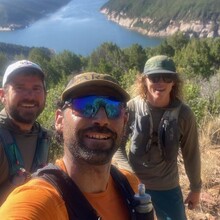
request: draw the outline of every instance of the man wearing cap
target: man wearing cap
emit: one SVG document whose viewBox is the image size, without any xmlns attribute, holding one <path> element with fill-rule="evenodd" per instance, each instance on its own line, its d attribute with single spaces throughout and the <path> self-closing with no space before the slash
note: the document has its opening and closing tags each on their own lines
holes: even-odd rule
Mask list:
<svg viewBox="0 0 220 220">
<path fill-rule="evenodd" d="M 62 134 L 64 145 L 64 155 L 62 159 L 57 160 L 56 165 L 66 173 L 76 185 L 80 191 L 92 207 L 97 216 L 95 219 L 124 220 L 130 219 L 128 209 L 122 195 L 120 193 L 110 173 L 111 161 L 113 155 L 120 145 L 127 120 L 126 103 L 129 99 L 127 92 L 121 88 L 115 79 L 108 75 L 90 72 L 77 75 L 70 81 L 62 94 L 63 106 L 56 111 L 55 122 L 55 127 L 58 132 Z M 85 219 L 94 219 L 92 218 L 71 218 L 68 216 L 67 205 L 52 184 L 39 178 L 34 178 L 24 185 L 19 187 L 12 192 L 3 205 L 0 210 L 0 216 L 6 219 L 38 219 L 50 220 Z M 127 171 L 122 171 L 135 192 L 139 182 L 136 176 Z M 88 211 L 85 205 L 81 205 L 77 211 L 84 212 Z M 76 195 L 72 197 L 77 197 L 76 193 L 72 195 Z M 81 203 L 85 204 L 79 199 Z"/>
<path fill-rule="evenodd" d="M 0 90 L 1 101 L 5 108 L 0 113 L 0 174 L 0 204 L 3 202 L 10 191 L 17 186 L 25 182 L 32 172 L 36 171 L 36 169 L 42 166 L 47 162 L 48 154 L 48 138 L 47 131 L 41 127 L 41 126 L 36 120 L 44 108 L 46 98 L 45 77 L 43 72 L 39 65 L 27 60 L 20 60 L 8 66 L 4 74 L 2 82 L 2 87 Z"/>
<path fill-rule="evenodd" d="M 200 156 L 197 129 L 195 116 L 189 107 L 181 101 L 181 82 L 179 76 L 176 71 L 175 65 L 172 59 L 163 55 L 159 55 L 151 58 L 146 62 L 143 73 L 138 77 L 135 85 L 137 96 L 128 102 L 129 119 L 127 129 L 126 139 L 130 138 L 128 154 L 124 143 L 115 155 L 114 160 L 119 167 L 132 170 L 146 186 L 146 192 L 151 195 L 154 207 L 159 220 L 185 220 L 186 218 L 182 193 L 179 184 L 179 178 L 177 162 L 178 151 L 181 150 L 184 162 L 185 169 L 190 183 L 190 191 L 185 200 L 189 209 L 194 209 L 199 202 L 201 186 L 201 174 Z"/>
</svg>

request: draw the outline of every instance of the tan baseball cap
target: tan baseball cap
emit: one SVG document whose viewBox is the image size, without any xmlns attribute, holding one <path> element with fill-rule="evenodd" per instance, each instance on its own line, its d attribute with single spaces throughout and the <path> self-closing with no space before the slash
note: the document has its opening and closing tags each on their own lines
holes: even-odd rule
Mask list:
<svg viewBox="0 0 220 220">
<path fill-rule="evenodd" d="M 62 101 L 66 101 L 72 98 L 80 97 L 90 95 L 99 95 L 112 96 L 119 99 L 120 101 L 127 102 L 130 98 L 129 94 L 125 91 L 113 77 L 107 74 L 102 74 L 94 72 L 87 72 L 85 73 L 79 74 L 74 76 L 70 81 L 66 87 L 62 94 Z"/>
</svg>

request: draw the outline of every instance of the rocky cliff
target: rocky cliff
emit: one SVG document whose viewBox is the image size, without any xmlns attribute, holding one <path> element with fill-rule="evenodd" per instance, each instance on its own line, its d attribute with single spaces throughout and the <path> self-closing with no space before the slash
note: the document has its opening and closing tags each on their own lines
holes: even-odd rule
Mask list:
<svg viewBox="0 0 220 220">
<path fill-rule="evenodd" d="M 101 13 L 105 14 L 109 20 L 110 20 L 117 23 L 122 26 L 127 28 L 138 32 L 144 35 L 155 37 L 165 37 L 170 36 L 179 31 L 183 32 L 190 36 L 194 36 L 202 38 L 205 37 L 216 37 L 220 36 L 220 31 L 219 22 L 215 21 L 204 22 L 197 20 L 192 21 L 188 22 L 181 20 L 180 21 L 170 20 L 168 25 L 162 29 L 158 30 L 158 29 L 151 26 L 152 23 L 154 23 L 154 20 L 148 17 L 136 18 L 130 18 L 125 14 L 121 12 L 119 13 L 115 11 L 110 11 L 110 10 L 106 8 L 102 8 Z M 142 24 L 142 26 L 149 26 L 149 28 L 143 28 L 138 24 Z"/>
</svg>

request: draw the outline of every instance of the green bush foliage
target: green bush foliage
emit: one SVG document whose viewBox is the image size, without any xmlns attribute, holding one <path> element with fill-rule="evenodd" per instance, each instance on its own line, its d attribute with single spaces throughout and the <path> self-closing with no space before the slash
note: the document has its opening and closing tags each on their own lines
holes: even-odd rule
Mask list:
<svg viewBox="0 0 220 220">
<path fill-rule="evenodd" d="M 47 92 L 47 100 L 46 104 L 45 109 L 42 113 L 38 119 L 38 120 L 43 126 L 49 130 L 50 130 L 51 137 L 50 154 L 50 161 L 53 161 L 62 154 L 63 150 L 63 146 L 57 141 L 57 137 L 54 125 L 55 117 L 55 112 L 57 108 L 57 103 L 60 101 L 62 92 L 63 91 L 65 87 L 67 82 L 67 78 L 63 78 L 56 86 L 57 87 L 50 88 Z"/>
<path fill-rule="evenodd" d="M 200 89 L 198 85 L 193 83 L 188 82 L 184 87 L 183 92 L 185 100 L 186 103 L 190 106 L 194 113 L 196 117 L 198 123 L 202 121 L 203 117 L 206 115 L 207 111 L 207 100 L 203 99 L 200 95 Z"/>
<path fill-rule="evenodd" d="M 160 54 L 168 55 L 174 59 L 179 73 L 184 82 L 183 92 L 184 96 L 184 101 L 191 107 L 195 114 L 199 125 L 207 115 L 215 117 L 218 117 L 220 113 L 220 73 L 219 69 L 220 61 L 220 38 L 208 39 L 189 39 L 181 33 L 178 33 L 173 36 L 166 39 L 159 46 L 152 48 L 143 48 L 139 45 L 135 44 L 128 48 L 121 49 L 117 45 L 110 42 L 103 43 L 90 55 L 86 57 L 79 56 L 69 51 L 63 51 L 62 53 L 56 54 L 43 48 L 31 48 L 26 56 L 27 49 L 25 46 L 25 54 L 21 53 L 22 48 L 9 46 L 10 57 L 7 53 L 7 45 L 1 45 L 5 50 L 0 52 L 1 75 L 9 62 L 22 58 L 26 58 L 38 63 L 45 71 L 47 78 L 47 87 L 48 91 L 46 108 L 39 118 L 39 122 L 52 131 L 52 140 L 50 161 L 62 154 L 62 144 L 57 143 L 54 126 L 54 120 L 56 108 L 56 103 L 60 96 L 69 78 L 80 72 L 93 71 L 103 73 L 107 73 L 115 77 L 130 94 L 132 97 L 132 88 L 137 74 L 142 72 L 146 61 L 149 57 Z"/>
</svg>

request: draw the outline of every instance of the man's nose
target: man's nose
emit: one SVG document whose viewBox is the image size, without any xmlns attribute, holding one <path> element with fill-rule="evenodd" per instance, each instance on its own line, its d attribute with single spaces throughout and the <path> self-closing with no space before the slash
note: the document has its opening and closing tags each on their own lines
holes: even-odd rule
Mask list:
<svg viewBox="0 0 220 220">
<path fill-rule="evenodd" d="M 107 125 L 109 124 L 109 120 L 104 107 L 101 107 L 96 114 L 93 119 L 93 122 L 100 125 L 101 126 Z"/>
<path fill-rule="evenodd" d="M 22 94 L 24 97 L 33 97 L 35 94 L 34 90 L 32 89 L 23 89 Z"/>
</svg>

